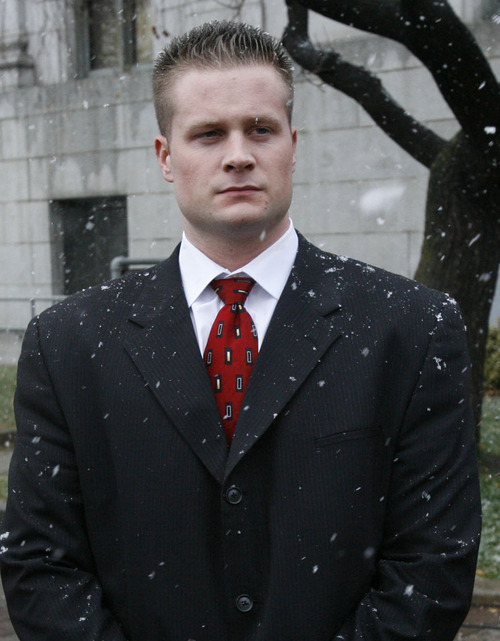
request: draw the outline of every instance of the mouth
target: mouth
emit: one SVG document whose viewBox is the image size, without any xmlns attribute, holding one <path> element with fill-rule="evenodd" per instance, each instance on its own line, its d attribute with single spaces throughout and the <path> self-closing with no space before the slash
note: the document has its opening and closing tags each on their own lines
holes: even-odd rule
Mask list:
<svg viewBox="0 0 500 641">
<path fill-rule="evenodd" d="M 256 192 L 261 191 L 261 189 L 254 185 L 245 185 L 241 186 L 231 186 L 224 189 L 219 192 L 225 194 L 230 194 L 232 193 L 239 194 L 237 193 Z"/>
</svg>

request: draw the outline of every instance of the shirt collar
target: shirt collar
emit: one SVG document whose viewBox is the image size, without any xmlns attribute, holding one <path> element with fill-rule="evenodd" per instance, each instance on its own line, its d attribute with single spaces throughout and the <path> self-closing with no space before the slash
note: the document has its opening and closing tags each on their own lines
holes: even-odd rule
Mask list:
<svg viewBox="0 0 500 641">
<path fill-rule="evenodd" d="M 197 300 L 208 285 L 216 278 L 244 273 L 255 280 L 258 285 L 270 295 L 277 300 L 281 294 L 289 275 L 294 262 L 298 246 L 298 238 L 291 220 L 288 229 L 276 242 L 243 267 L 233 272 L 222 267 L 213 261 L 191 243 L 183 233 L 179 256 L 179 264 L 184 291 L 189 308 Z"/>
</svg>

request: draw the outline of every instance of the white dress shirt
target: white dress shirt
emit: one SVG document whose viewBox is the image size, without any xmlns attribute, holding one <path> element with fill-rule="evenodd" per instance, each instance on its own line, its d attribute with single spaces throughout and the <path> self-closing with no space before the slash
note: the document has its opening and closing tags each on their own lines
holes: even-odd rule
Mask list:
<svg viewBox="0 0 500 641">
<path fill-rule="evenodd" d="M 298 238 L 291 221 L 288 230 L 272 245 L 246 265 L 234 272 L 230 272 L 213 261 L 198 249 L 183 235 L 180 249 L 179 262 L 182 282 L 201 354 L 203 355 L 212 325 L 223 303 L 210 284 L 213 279 L 241 275 L 249 276 L 256 281 L 248 297 L 245 307 L 253 319 L 257 331 L 259 350 L 277 303 L 288 278 L 296 256 L 298 245 Z"/>
</svg>

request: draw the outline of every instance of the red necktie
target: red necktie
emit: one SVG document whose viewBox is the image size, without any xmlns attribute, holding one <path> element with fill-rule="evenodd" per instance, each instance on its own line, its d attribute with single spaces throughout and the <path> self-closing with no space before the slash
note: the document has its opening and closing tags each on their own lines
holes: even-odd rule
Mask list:
<svg viewBox="0 0 500 641">
<path fill-rule="evenodd" d="M 251 317 L 244 307 L 246 299 L 255 282 L 249 278 L 226 278 L 212 281 L 211 285 L 224 303 L 217 316 L 211 329 L 204 357 L 225 431 L 228 443 L 231 443 L 245 391 L 258 350 L 256 330 Z"/>
</svg>

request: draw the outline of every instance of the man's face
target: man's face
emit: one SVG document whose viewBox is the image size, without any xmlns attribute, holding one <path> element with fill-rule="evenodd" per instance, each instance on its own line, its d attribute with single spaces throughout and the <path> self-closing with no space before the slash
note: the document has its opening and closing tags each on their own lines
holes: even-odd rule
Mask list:
<svg viewBox="0 0 500 641">
<path fill-rule="evenodd" d="M 273 243 L 288 227 L 288 213 L 292 192 L 292 175 L 295 167 L 296 131 L 290 127 L 286 107 L 288 89 L 276 70 L 266 64 L 222 69 L 189 69 L 174 81 L 171 98 L 173 111 L 169 140 L 161 136 L 156 139 L 156 151 L 164 178 L 174 184 L 177 200 L 183 216 L 186 236 L 202 249 L 206 241 L 224 242 L 260 238 L 263 249 Z"/>
</svg>

